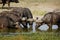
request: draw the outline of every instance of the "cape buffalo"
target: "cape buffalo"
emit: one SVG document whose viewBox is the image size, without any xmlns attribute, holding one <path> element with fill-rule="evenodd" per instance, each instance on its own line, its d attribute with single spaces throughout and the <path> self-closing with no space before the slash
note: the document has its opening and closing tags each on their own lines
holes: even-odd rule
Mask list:
<svg viewBox="0 0 60 40">
<path fill-rule="evenodd" d="M 3 3 L 2 7 L 2 9 L 7 2 L 8 6 L 9 8 L 10 6 L 10 2 L 20 3 L 19 2 L 18 0 L 2 0 L 2 5 Z"/>
<path fill-rule="evenodd" d="M 19 14 L 21 19 L 20 23 L 21 22 L 22 25 L 23 23 L 24 28 L 27 29 L 27 23 L 31 24 L 32 24 L 32 22 L 30 23 L 31 22 L 27 21 L 27 19 L 31 18 L 32 20 L 33 16 L 29 8 L 25 8 L 19 7 L 21 8 L 13 8 L 13 10 L 11 10 Z M 25 20 L 22 20 L 22 17 L 24 19 L 25 17 Z"/>
<path fill-rule="evenodd" d="M 56 12 L 57 13 L 52 12 L 48 12 L 50 13 L 45 14 L 43 18 L 42 19 L 43 23 L 47 24 L 50 28 L 51 31 L 52 29 L 52 25 L 58 25 L 59 27 L 60 21 L 60 14 L 59 16 L 60 13 Z"/>
<path fill-rule="evenodd" d="M 14 27 L 14 22 L 9 17 L 6 17 L 6 16 L 0 16 L 0 29 L 2 29 L 2 31 L 6 32 L 6 31 L 8 31 L 9 27 L 13 27 L 16 28 Z M 0 31 L 1 31 L 1 30 Z"/>
<path fill-rule="evenodd" d="M 29 8 L 24 8 L 22 16 L 22 18 L 25 17 L 26 19 L 25 25 L 26 23 L 25 27 L 28 28 L 27 25 L 28 23 L 29 25 L 31 30 L 33 24 L 33 20 L 26 21 L 29 19 L 33 19 L 33 16 Z"/>
<path fill-rule="evenodd" d="M 15 9 L 14 7 L 12 11 L 17 13 L 22 17 L 27 17 L 27 19 L 32 18 L 33 18 L 33 16 L 29 8 L 28 8 L 16 7 Z"/>
<path fill-rule="evenodd" d="M 11 19 L 14 23 L 18 22 L 17 25 L 19 24 L 20 18 L 15 12 L 5 11 L 4 11 L 0 13 L 0 16 L 6 16 Z M 19 28 L 18 26 L 17 28 Z"/>
</svg>

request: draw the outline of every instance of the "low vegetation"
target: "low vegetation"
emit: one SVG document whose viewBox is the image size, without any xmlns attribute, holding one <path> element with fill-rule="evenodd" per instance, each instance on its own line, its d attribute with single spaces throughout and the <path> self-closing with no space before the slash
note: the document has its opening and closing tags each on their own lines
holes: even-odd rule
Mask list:
<svg viewBox="0 0 60 40">
<path fill-rule="evenodd" d="M 12 35 L 6 36 L 8 35 L 3 36 L 3 35 L 0 36 L 0 40 L 60 40 L 60 34 L 59 33 L 49 32 L 51 33 L 47 32 L 35 32 L 37 33 L 33 33 L 23 34 L 24 33 L 16 35 Z"/>
</svg>

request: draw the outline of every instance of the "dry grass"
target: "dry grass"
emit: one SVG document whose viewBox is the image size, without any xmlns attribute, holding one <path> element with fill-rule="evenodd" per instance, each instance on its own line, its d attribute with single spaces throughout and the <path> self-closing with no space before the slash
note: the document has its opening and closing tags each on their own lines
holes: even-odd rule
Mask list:
<svg viewBox="0 0 60 40">
<path fill-rule="evenodd" d="M 59 9 L 60 7 L 59 2 L 60 4 L 60 1 L 58 0 L 20 0 L 20 3 L 15 4 L 17 3 L 11 3 L 11 7 L 26 7 L 30 9 L 33 15 L 38 16 L 38 15 L 41 16 L 45 14 L 47 12 L 52 11 L 57 8 Z M 1 9 L 2 4 L 0 4 L 0 12 L 7 10 L 8 9 Z M 7 7 L 7 4 L 4 6 Z"/>
</svg>

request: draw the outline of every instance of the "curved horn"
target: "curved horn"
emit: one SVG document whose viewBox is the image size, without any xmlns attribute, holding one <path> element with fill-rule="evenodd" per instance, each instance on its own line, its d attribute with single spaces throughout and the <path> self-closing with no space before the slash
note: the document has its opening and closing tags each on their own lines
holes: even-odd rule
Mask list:
<svg viewBox="0 0 60 40">
<path fill-rule="evenodd" d="M 34 19 L 30 18 L 28 19 L 26 20 L 28 21 L 34 21 Z"/>
<path fill-rule="evenodd" d="M 40 22 L 40 23 L 44 21 L 40 20 L 36 20 L 36 22 Z"/>
</svg>

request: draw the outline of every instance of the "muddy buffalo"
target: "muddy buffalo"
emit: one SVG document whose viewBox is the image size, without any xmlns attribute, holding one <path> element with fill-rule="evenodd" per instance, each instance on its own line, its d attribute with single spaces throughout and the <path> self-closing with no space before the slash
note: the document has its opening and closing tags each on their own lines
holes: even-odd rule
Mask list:
<svg viewBox="0 0 60 40">
<path fill-rule="evenodd" d="M 60 21 L 60 13 L 56 12 L 57 13 L 53 12 L 48 12 L 47 15 L 46 13 L 42 19 L 43 23 L 47 24 L 50 28 L 51 31 L 52 29 L 52 27 L 51 29 L 52 25 L 58 25 L 59 27 Z"/>
<path fill-rule="evenodd" d="M 6 32 L 11 28 L 16 28 L 14 23 L 11 19 L 11 18 L 4 16 L 0 16 L 0 32 L 3 32 L 1 31 Z"/>
<path fill-rule="evenodd" d="M 19 2 L 18 0 L 1 0 L 3 5 L 2 4 L 2 9 L 7 2 L 8 6 L 9 8 L 10 6 L 10 2 L 20 3 Z"/>
<path fill-rule="evenodd" d="M 17 13 L 22 17 L 27 17 L 27 19 L 32 18 L 33 18 L 33 16 L 29 8 L 28 8 L 16 7 L 15 9 L 14 7 L 12 11 Z"/>
<path fill-rule="evenodd" d="M 33 23 L 26 20 L 30 18 L 31 18 L 32 20 L 33 16 L 29 8 L 25 8 L 19 7 L 21 8 L 13 8 L 12 12 L 13 10 L 15 13 L 16 11 L 17 15 L 18 13 L 21 19 L 21 21 L 20 21 L 22 25 L 23 25 L 26 30 L 27 26 L 27 23 L 31 24 Z"/>
<path fill-rule="evenodd" d="M 26 30 L 26 28 L 28 28 L 27 24 L 29 24 L 30 27 L 32 27 L 33 21 L 31 20 L 28 21 L 28 19 L 33 19 L 33 16 L 29 8 L 23 8 L 23 13 L 21 14 L 22 18 L 24 18 L 26 19 L 21 22 Z"/>
<path fill-rule="evenodd" d="M 15 24 L 19 25 L 20 17 L 14 12 L 6 11 L 4 11 L 0 13 L 0 16 L 6 16 L 12 20 L 14 24 Z M 15 26 L 18 28 L 20 27 Z"/>
</svg>

